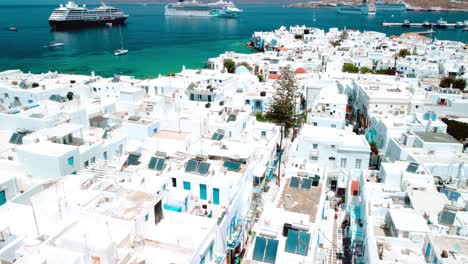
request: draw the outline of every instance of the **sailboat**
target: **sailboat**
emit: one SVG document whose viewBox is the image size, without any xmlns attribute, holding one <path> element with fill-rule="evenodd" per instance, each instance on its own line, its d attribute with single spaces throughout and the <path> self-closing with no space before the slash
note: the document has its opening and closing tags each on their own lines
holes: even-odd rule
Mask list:
<svg viewBox="0 0 468 264">
<path fill-rule="evenodd" d="M 124 49 L 123 44 L 123 39 L 122 34 L 121 27 L 119 27 L 121 42 L 121 49 L 118 49 L 114 51 L 114 55 L 117 56 L 119 56 L 124 55 L 128 53 L 128 50 L 126 49 Z"/>
</svg>

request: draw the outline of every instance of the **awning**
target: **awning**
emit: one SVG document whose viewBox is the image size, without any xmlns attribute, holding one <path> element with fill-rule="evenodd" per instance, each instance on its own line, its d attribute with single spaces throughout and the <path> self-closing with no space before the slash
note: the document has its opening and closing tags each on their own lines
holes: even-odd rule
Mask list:
<svg viewBox="0 0 468 264">
<path fill-rule="evenodd" d="M 351 191 L 352 195 L 358 195 L 359 193 L 359 185 L 360 185 L 359 181 L 352 181 L 351 186 Z"/>
</svg>

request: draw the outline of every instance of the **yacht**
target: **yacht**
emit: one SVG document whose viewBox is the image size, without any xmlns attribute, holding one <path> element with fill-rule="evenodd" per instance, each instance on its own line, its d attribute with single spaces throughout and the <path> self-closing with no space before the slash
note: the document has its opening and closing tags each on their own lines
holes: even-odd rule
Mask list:
<svg viewBox="0 0 468 264">
<path fill-rule="evenodd" d="M 48 47 L 52 48 L 55 47 L 64 46 L 64 43 L 59 41 L 53 41 L 49 43 Z"/>
<path fill-rule="evenodd" d="M 422 25 L 424 27 L 432 27 L 432 24 L 428 21 L 427 20 L 423 22 Z"/>
<path fill-rule="evenodd" d="M 123 24 L 128 17 L 123 11 L 118 8 L 108 6 L 104 4 L 94 9 L 87 9 L 86 5 L 78 6 L 75 2 L 69 1 L 66 5 L 61 5 L 53 11 L 49 18 L 49 24 L 54 30 L 67 29 L 77 29 L 85 27 L 99 26 L 103 26 L 108 23 L 117 24 Z"/>
<path fill-rule="evenodd" d="M 123 42 L 123 40 L 121 28 L 119 28 L 120 34 L 121 44 L 121 48 L 114 51 L 114 55 L 116 56 L 119 56 L 124 55 L 128 53 L 128 49 L 124 49 Z"/>
<path fill-rule="evenodd" d="M 126 49 L 118 49 L 114 51 L 114 55 L 117 56 L 119 56 L 124 55 L 128 53 L 128 50 Z"/>
<path fill-rule="evenodd" d="M 406 27 L 410 27 L 411 25 L 410 21 L 407 19 L 406 18 L 403 22 L 403 25 L 401 26 Z"/>
<path fill-rule="evenodd" d="M 239 16 L 243 11 L 238 8 L 231 2 L 227 2 L 223 0 L 213 3 L 202 3 L 195 0 L 190 2 L 186 2 L 183 0 L 179 0 L 179 2 L 166 5 L 165 10 L 165 16 L 183 16 L 206 17 L 214 17 L 235 18 Z"/>
<path fill-rule="evenodd" d="M 441 18 L 437 21 L 436 26 L 436 27 L 441 28 L 446 28 L 448 23 L 446 22 L 448 21 L 446 21 Z"/>
</svg>

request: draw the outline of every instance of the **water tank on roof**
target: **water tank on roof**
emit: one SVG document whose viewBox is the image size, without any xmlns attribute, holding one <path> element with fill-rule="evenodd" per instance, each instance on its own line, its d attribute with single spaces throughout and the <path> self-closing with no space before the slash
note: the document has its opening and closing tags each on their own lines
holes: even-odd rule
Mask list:
<svg viewBox="0 0 468 264">
<path fill-rule="evenodd" d="M 265 91 L 261 91 L 260 94 L 260 96 L 265 97 L 266 96 L 266 92 Z"/>
<path fill-rule="evenodd" d="M 211 107 L 211 103 L 206 103 L 205 106 L 206 108 L 210 108 Z"/>
<path fill-rule="evenodd" d="M 283 226 L 282 235 L 285 237 L 287 237 L 289 230 L 290 228 L 291 230 L 292 226 L 290 223 L 285 223 Z"/>
</svg>

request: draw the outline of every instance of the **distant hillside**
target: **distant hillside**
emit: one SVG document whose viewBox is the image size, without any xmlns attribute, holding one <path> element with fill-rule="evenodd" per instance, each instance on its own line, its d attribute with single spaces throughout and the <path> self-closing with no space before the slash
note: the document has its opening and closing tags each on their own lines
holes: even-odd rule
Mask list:
<svg viewBox="0 0 468 264">
<path fill-rule="evenodd" d="M 439 7 L 446 9 L 468 9 L 468 0 L 406 0 L 405 3 L 412 7 L 420 7 L 425 9 Z M 318 2 L 325 4 L 348 3 L 352 3 L 356 4 L 362 2 L 362 0 L 323 0 L 321 1 L 310 1 L 299 3 L 291 3 L 291 7 L 295 7 L 312 8 L 316 7 Z M 397 2 L 399 1 L 393 0 L 385 0 L 385 2 Z M 371 0 L 368 2 L 375 2 L 375 0 Z"/>
</svg>

